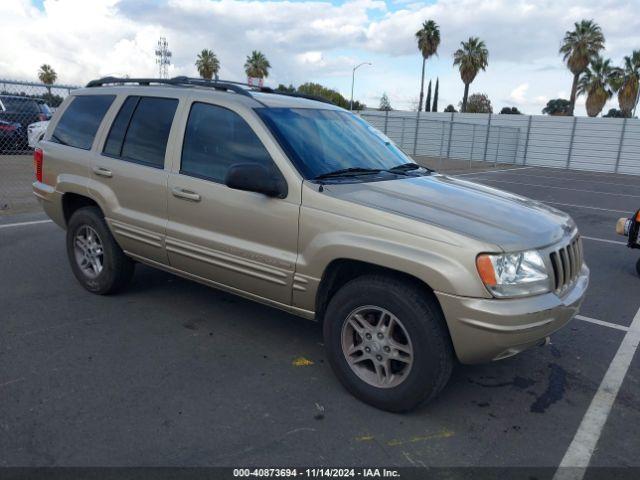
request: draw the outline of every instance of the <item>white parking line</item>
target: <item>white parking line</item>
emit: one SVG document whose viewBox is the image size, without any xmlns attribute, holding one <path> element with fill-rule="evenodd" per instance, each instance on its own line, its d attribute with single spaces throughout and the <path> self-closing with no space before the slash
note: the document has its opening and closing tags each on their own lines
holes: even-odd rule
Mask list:
<svg viewBox="0 0 640 480">
<path fill-rule="evenodd" d="M 583 321 L 607 327 L 624 331 L 628 331 L 629 327 L 621 325 L 596 319 L 580 315 L 577 315 L 573 318 Z"/>
<path fill-rule="evenodd" d="M 579 208 L 583 208 L 604 211 L 613 212 L 626 214 L 631 216 L 631 214 L 628 210 L 624 210 L 608 209 L 606 208 L 589 206 L 576 204 L 570 204 L 566 203 L 556 202 L 545 200 L 538 200 L 542 202 L 553 205 L 558 205 Z"/>
<path fill-rule="evenodd" d="M 596 183 L 599 185 L 611 185 L 621 187 L 625 187 L 636 188 L 636 184 L 632 184 L 613 182 L 607 182 L 599 180 L 594 178 L 588 179 L 579 179 L 570 177 L 562 176 L 558 176 L 538 175 L 527 173 L 521 174 L 523 175 L 518 174 L 517 177 L 528 178 L 534 178 L 549 179 L 565 181 L 578 182 L 585 182 Z M 502 170 L 506 173 L 510 170 Z M 478 175 L 480 175 L 484 172 L 478 172 Z M 514 170 L 521 170 L 519 169 L 511 169 Z"/>
<path fill-rule="evenodd" d="M 582 235 L 581 238 L 584 239 L 588 240 L 601 242 L 619 245 L 623 245 L 626 246 L 628 242 L 616 241 L 607 239 L 603 239 L 599 238 L 586 236 Z"/>
<path fill-rule="evenodd" d="M 460 176 L 473 175 L 477 175 L 491 173 L 503 172 L 514 171 L 529 169 L 533 168 L 535 167 L 520 167 L 516 168 L 512 168 L 495 170 L 481 171 L 467 173 L 459 174 L 447 174 L 455 177 Z"/>
<path fill-rule="evenodd" d="M 579 192 L 599 194 L 602 195 L 610 195 L 628 197 L 636 198 L 640 198 L 640 195 L 636 195 L 613 192 L 608 192 L 592 190 L 570 188 L 568 187 L 560 187 L 556 186 L 535 184 L 516 182 L 503 180 L 487 179 L 476 179 L 478 180 L 488 182 L 499 183 L 514 184 L 518 185 L 535 187 L 556 189 Z"/>
<path fill-rule="evenodd" d="M 615 355 L 587 411 L 584 416 L 578 429 L 554 476 L 554 480 L 581 480 L 584 476 L 601 434 L 632 360 L 640 342 L 640 310 L 638 310 Z"/>
<path fill-rule="evenodd" d="M 41 224 L 46 223 L 50 223 L 53 221 L 51 220 L 40 220 L 36 221 L 22 222 L 17 223 L 7 224 L 0 224 L 0 229 L 5 228 L 16 227 L 23 226 Z"/>
<path fill-rule="evenodd" d="M 536 168 L 542 172 L 554 173 L 557 172 L 564 172 L 568 173 L 585 178 L 590 176 L 596 181 L 603 178 L 607 178 L 607 176 L 615 176 L 619 178 L 623 178 L 632 180 L 635 176 L 635 174 L 620 173 L 608 172 L 601 172 L 585 170 L 581 170 L 569 169 L 562 167 L 552 167 L 536 166 Z"/>
</svg>

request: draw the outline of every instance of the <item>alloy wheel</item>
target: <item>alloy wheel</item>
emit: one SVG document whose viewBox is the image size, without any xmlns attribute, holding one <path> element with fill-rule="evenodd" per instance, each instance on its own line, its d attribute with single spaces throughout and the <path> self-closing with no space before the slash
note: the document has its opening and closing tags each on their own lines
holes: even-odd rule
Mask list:
<svg viewBox="0 0 640 480">
<path fill-rule="evenodd" d="M 104 259 L 104 251 L 102 242 L 96 231 L 90 225 L 83 225 L 78 230 L 74 239 L 74 252 L 76 261 L 83 274 L 92 279 L 96 278 L 102 271 Z"/>
<path fill-rule="evenodd" d="M 351 312 L 344 322 L 341 336 L 342 350 L 346 360 L 353 372 L 361 379 L 370 385 L 379 388 L 394 388 L 406 379 L 412 367 L 414 355 L 411 341 L 406 329 L 400 320 L 391 312 L 383 308 L 375 306 L 362 306 Z"/>
</svg>

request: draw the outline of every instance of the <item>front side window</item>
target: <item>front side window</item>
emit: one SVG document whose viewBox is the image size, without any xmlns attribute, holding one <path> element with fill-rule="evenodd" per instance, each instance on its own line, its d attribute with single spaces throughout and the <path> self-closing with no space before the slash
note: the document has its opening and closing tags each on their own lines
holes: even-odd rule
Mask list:
<svg viewBox="0 0 640 480">
<path fill-rule="evenodd" d="M 177 99 L 153 97 L 143 97 L 133 96 L 126 99 L 112 125 L 103 150 L 105 154 L 120 158 L 127 161 L 157 168 L 164 168 L 164 159 L 169 135 L 178 103 Z"/>
<path fill-rule="evenodd" d="M 341 169 L 358 168 L 387 170 L 413 161 L 407 156 L 386 137 L 357 116 L 345 111 L 321 109 L 287 108 L 259 108 L 255 109 L 288 153 L 297 168 L 306 179 L 313 179 L 321 175 Z"/>
<path fill-rule="evenodd" d="M 231 165 L 239 163 L 255 163 L 263 165 L 270 169 L 275 169 L 272 159 L 262 143 L 248 124 L 237 113 L 225 108 L 203 103 L 194 103 L 190 112 L 185 133 L 182 153 L 180 173 L 198 177 L 223 183 L 227 172 Z"/>
<path fill-rule="evenodd" d="M 101 122 L 104 116 L 114 100 L 115 95 L 81 95 L 75 97 L 71 102 L 62 115 L 51 137 L 51 141 L 57 143 L 87 150 L 90 150 L 95 136 Z"/>
</svg>

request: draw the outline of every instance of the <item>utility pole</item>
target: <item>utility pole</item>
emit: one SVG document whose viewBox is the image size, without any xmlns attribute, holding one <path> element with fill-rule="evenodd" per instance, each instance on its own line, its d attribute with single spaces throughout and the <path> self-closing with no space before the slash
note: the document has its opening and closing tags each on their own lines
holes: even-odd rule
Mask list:
<svg viewBox="0 0 640 480">
<path fill-rule="evenodd" d="M 353 97 L 354 89 L 355 71 L 359 68 L 364 65 L 372 65 L 372 63 L 368 62 L 363 62 L 353 67 L 352 72 L 352 82 L 351 89 L 350 108 L 351 112 L 353 109 Z"/>
</svg>

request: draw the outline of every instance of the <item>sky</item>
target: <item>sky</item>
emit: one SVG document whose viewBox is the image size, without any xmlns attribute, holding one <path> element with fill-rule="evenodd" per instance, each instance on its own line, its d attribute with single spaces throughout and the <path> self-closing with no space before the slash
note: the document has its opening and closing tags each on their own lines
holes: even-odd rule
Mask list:
<svg viewBox="0 0 640 480">
<path fill-rule="evenodd" d="M 272 86 L 317 82 L 350 96 L 353 65 L 371 61 L 356 71 L 354 98 L 376 109 L 385 91 L 394 109 L 407 110 L 415 108 L 420 88 L 421 57 L 414 36 L 424 20 L 432 19 L 439 25 L 442 39 L 437 56 L 427 60 L 426 81 L 439 79 L 439 109 L 461 102 L 464 86 L 451 58 L 461 42 L 474 35 L 484 40 L 489 51 L 489 65 L 470 86 L 470 93 L 487 93 L 496 113 L 504 106 L 516 106 L 524 113 L 539 114 L 549 98 L 569 98 L 572 77 L 557 51 L 565 32 L 581 19 L 594 19 L 602 28 L 607 43 L 603 55 L 618 64 L 635 49 L 640 49 L 640 0 L 434 0 L 423 2 L 409 0 L 285 1 L 177 0 L 0 0 L 0 20 L 4 46 L 0 50 L 0 78 L 36 81 L 38 66 L 47 62 L 58 72 L 58 83 L 79 85 L 105 75 L 158 76 L 154 53 L 159 36 L 165 36 L 173 55 L 168 75 L 197 76 L 195 57 L 203 48 L 212 49 L 221 61 L 220 78 L 246 82 L 243 66 L 247 55 L 254 49 L 262 51 L 273 65 L 265 84 Z M 579 98 L 576 113 L 584 116 L 584 97 Z M 618 107 L 615 96 L 604 109 Z"/>
</svg>

